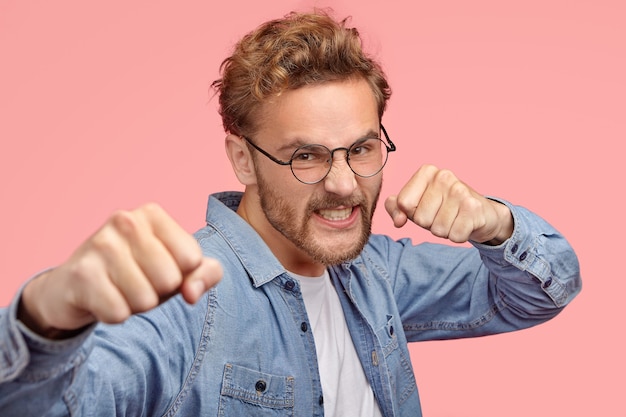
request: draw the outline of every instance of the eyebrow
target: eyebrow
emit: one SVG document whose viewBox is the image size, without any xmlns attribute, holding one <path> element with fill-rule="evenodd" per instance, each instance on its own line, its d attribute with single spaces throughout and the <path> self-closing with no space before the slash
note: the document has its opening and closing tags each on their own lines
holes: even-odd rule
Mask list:
<svg viewBox="0 0 626 417">
<path fill-rule="evenodd" d="M 276 151 L 277 153 L 279 152 L 294 151 L 301 146 L 317 144 L 305 140 L 301 138 L 295 138 L 289 142 L 279 147 Z M 375 130 L 369 130 L 369 131 L 352 142 L 355 143 L 363 139 L 370 138 L 376 138 L 380 139 L 380 135 Z"/>
</svg>

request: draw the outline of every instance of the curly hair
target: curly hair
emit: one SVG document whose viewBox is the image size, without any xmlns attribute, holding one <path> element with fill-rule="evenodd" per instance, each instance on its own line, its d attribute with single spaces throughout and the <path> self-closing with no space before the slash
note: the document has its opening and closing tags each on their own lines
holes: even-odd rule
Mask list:
<svg viewBox="0 0 626 417">
<path fill-rule="evenodd" d="M 316 10 L 312 13 L 289 13 L 284 18 L 268 21 L 246 35 L 236 44 L 232 55 L 224 60 L 220 67 L 221 78 L 214 81 L 211 86 L 219 96 L 219 111 L 225 131 L 234 134 L 252 133 L 256 129 L 255 116 L 266 98 L 279 95 L 284 91 L 331 81 L 363 79 L 369 83 L 377 102 L 379 117 L 382 118 L 391 91 L 381 66 L 363 51 L 361 37 L 356 29 L 347 27 L 348 17 L 338 22 L 326 11 Z"/>
</svg>

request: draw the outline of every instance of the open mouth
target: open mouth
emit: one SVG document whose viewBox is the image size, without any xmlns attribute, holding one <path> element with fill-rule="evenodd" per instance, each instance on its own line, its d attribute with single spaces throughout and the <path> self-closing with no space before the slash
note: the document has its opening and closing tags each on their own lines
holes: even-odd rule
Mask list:
<svg viewBox="0 0 626 417">
<path fill-rule="evenodd" d="M 321 209 L 316 212 L 323 218 L 330 221 L 336 221 L 345 220 L 349 218 L 353 211 L 353 207 L 346 207 L 348 208 L 330 209 Z"/>
</svg>

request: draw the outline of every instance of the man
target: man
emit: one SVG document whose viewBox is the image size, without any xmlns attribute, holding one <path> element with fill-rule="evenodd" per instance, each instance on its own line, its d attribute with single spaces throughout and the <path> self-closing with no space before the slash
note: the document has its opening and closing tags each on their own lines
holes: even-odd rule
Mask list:
<svg viewBox="0 0 626 417">
<path fill-rule="evenodd" d="M 581 290 L 577 258 L 563 237 L 543 220 L 517 205 L 485 198 L 448 172 L 429 165 L 420 167 L 398 194 L 385 200 L 385 207 L 397 228 L 412 222 L 454 242 L 472 242 L 472 248 L 429 244 L 417 245 L 370 233 L 371 220 L 382 184 L 382 169 L 395 146 L 381 123 L 390 91 L 381 67 L 363 53 L 357 31 L 321 12 L 310 14 L 293 14 L 265 24 L 243 38 L 222 65 L 222 78 L 214 83 L 227 136 L 225 149 L 245 193 L 223 193 L 209 197 L 206 226 L 191 238 L 155 204 L 115 214 L 63 264 L 28 281 L 17 299 L 0 315 L 0 415 L 262 416 L 267 415 L 420 416 L 420 402 L 406 343 L 412 341 L 479 336 L 525 328 L 552 318 Z"/>
</svg>

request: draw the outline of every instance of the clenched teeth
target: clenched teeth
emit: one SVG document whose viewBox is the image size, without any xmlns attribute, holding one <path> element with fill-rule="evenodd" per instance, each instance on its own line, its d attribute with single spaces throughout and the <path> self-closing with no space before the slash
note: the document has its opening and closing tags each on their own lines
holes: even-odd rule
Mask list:
<svg viewBox="0 0 626 417">
<path fill-rule="evenodd" d="M 328 220 L 336 221 L 340 220 L 344 220 L 348 218 L 352 212 L 352 207 L 341 209 L 325 209 L 319 210 L 319 215 Z"/>
</svg>

